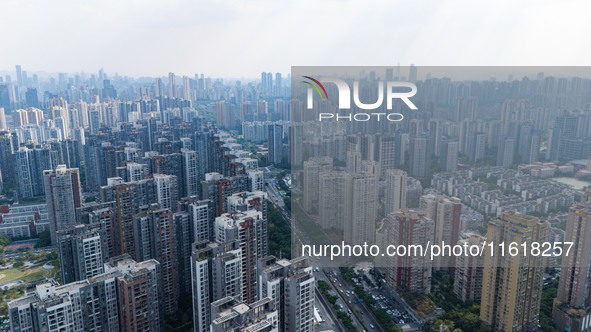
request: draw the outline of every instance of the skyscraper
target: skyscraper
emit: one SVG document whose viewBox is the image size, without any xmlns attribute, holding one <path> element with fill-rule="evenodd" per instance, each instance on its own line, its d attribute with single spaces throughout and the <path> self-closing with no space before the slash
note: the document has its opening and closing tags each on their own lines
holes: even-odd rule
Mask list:
<svg viewBox="0 0 591 332">
<path fill-rule="evenodd" d="M 40 107 L 39 103 L 38 92 L 36 88 L 27 88 L 27 89 L 25 93 L 25 102 L 27 107 L 36 107 L 34 108 Z"/>
<path fill-rule="evenodd" d="M 238 299 L 242 299 L 243 272 L 242 271 L 242 254 L 237 242 L 233 241 L 222 244 L 214 242 L 201 241 L 194 243 L 192 247 L 191 268 L 194 332 L 209 331 L 209 327 L 211 323 L 211 303 L 226 297 L 230 296 Z"/>
<path fill-rule="evenodd" d="M 431 280 L 432 266 L 433 262 L 430 258 L 419 255 L 409 255 L 403 256 L 398 256 L 388 257 L 386 267 L 386 281 L 391 287 L 418 293 L 429 294 L 431 290 Z M 403 209 L 399 211 L 388 215 L 385 222 L 385 239 L 387 243 L 396 246 L 424 245 L 429 241 L 433 239 L 434 225 L 432 220 L 424 213 L 406 209 Z"/>
<path fill-rule="evenodd" d="M 155 259 L 160 263 L 160 289 L 162 297 L 161 301 L 162 311 L 167 315 L 172 314 L 178 309 L 179 291 L 179 258 L 177 252 L 178 246 L 176 227 L 173 215 L 169 209 L 152 209 L 138 214 L 134 217 L 136 252 L 136 259 L 140 261 Z"/>
<path fill-rule="evenodd" d="M 420 197 L 419 209 L 426 212 L 428 217 L 434 222 L 434 243 L 439 244 L 445 243 L 451 245 L 458 242 L 461 232 L 461 223 L 460 219 L 461 211 L 461 201 L 457 198 L 451 198 L 444 195 L 427 194 Z M 451 255 L 444 256 L 438 256 L 434 258 L 433 267 L 435 270 L 450 269 L 455 266 L 455 262 L 454 257 L 450 257 Z"/>
<path fill-rule="evenodd" d="M 258 264 L 259 294 L 259 299 L 270 298 L 280 313 L 279 320 L 279 331 L 314 331 L 314 326 L 313 320 L 315 299 L 314 292 L 314 277 L 307 258 L 303 257 L 299 257 L 291 260 L 279 259 L 273 256 L 269 256 L 259 260 Z"/>
<path fill-rule="evenodd" d="M 171 72 L 170 71 L 169 76 L 168 93 L 168 97 L 171 98 L 176 98 L 176 91 L 175 74 Z"/>
<path fill-rule="evenodd" d="M 483 267 L 484 257 L 465 255 L 460 255 L 456 257 L 454 284 L 453 290 L 458 299 L 465 303 L 468 302 L 479 302 L 481 298 L 482 290 Z M 480 247 L 485 243 L 486 238 L 476 234 L 466 234 L 465 238 L 458 241 L 458 245 L 463 246 L 472 246 L 474 245 Z"/>
<path fill-rule="evenodd" d="M 513 165 L 514 159 L 515 139 L 509 137 L 502 140 L 498 148 L 497 157 L 497 166 L 509 167 Z"/>
<path fill-rule="evenodd" d="M 584 204 L 576 204 L 570 207 L 567 220 L 566 231 L 564 241 L 573 243 L 572 247 L 569 251 L 569 255 L 562 255 L 561 274 L 559 282 L 557 297 L 554 302 L 553 311 L 553 318 L 556 326 L 561 330 L 566 330 L 574 332 L 587 331 L 591 326 L 591 315 L 585 310 L 589 307 L 591 292 L 591 282 L 588 277 L 591 270 L 591 213 L 588 206 Z M 567 249 L 566 245 L 563 249 Z"/>
<path fill-rule="evenodd" d="M 159 262 L 153 259 L 138 263 L 127 256 L 120 256 L 113 259 L 107 266 L 107 270 L 117 269 L 122 274 L 116 277 L 120 327 L 120 331 L 159 331 L 163 324 L 162 305 L 160 301 L 162 300 L 159 290 L 160 274 L 159 270 L 160 266 Z"/>
<path fill-rule="evenodd" d="M 16 65 L 16 69 L 17 81 L 18 86 L 20 87 L 24 86 L 23 81 L 22 69 L 21 65 Z"/>
<path fill-rule="evenodd" d="M 78 168 L 68 168 L 64 165 L 58 165 L 55 170 L 44 170 L 44 179 L 45 195 L 48 208 L 48 212 L 50 231 L 52 244 L 57 244 L 57 232 L 67 228 L 76 224 L 76 209 L 82 206 L 82 193 Z"/>
<path fill-rule="evenodd" d="M 519 255 L 502 255 L 500 247 L 493 248 L 494 252 L 487 246 L 484 253 L 483 285 L 481 298 L 480 317 L 490 329 L 498 331 L 538 331 L 539 313 L 543 286 L 544 262 L 544 257 L 532 255 L 528 252 L 524 255 L 522 250 Z M 535 217 L 515 212 L 509 211 L 489 223 L 487 233 L 487 242 L 498 244 L 503 242 L 510 243 L 515 242 L 519 247 L 523 243 L 530 245 L 536 242 L 541 243 L 548 239 L 549 224 Z"/>
<path fill-rule="evenodd" d="M 183 179 L 184 177 L 183 186 L 183 197 L 188 196 L 195 196 L 199 197 L 200 191 L 200 182 L 198 170 L 198 156 L 196 151 L 185 149 L 181 149 L 183 164 Z"/>
<path fill-rule="evenodd" d="M 386 216 L 390 213 L 399 211 L 401 209 L 407 207 L 406 201 L 407 189 L 407 182 L 408 178 L 407 173 L 401 170 L 390 170 L 386 172 L 386 179 L 385 198 L 384 207 Z"/>
<path fill-rule="evenodd" d="M 485 154 L 486 142 L 486 134 L 482 132 L 474 132 L 473 137 L 473 143 L 469 146 L 471 146 L 469 157 L 471 161 L 477 161 L 483 159 Z"/>
<path fill-rule="evenodd" d="M 179 199 L 179 195 L 177 177 L 173 175 L 163 174 L 152 174 L 156 185 L 156 193 L 157 201 L 160 207 L 167 209 L 176 210 L 176 203 Z"/>
<path fill-rule="evenodd" d="M 417 177 L 427 177 L 431 171 L 431 151 L 429 145 L 429 141 L 428 137 L 424 135 L 419 135 L 421 136 L 412 137 L 410 144 L 410 176 Z"/>
<path fill-rule="evenodd" d="M 7 129 L 6 117 L 5 110 L 3 107 L 0 107 L 0 130 L 4 131 L 5 130 Z"/>
<path fill-rule="evenodd" d="M 16 168 L 18 184 L 18 193 L 21 198 L 30 198 L 44 195 L 45 193 L 44 189 L 43 172 L 45 170 L 55 169 L 57 165 L 57 152 L 50 150 L 49 146 L 41 148 L 30 149 L 26 147 L 22 147 L 14 153 L 15 164 Z"/>
<path fill-rule="evenodd" d="M 278 124 L 273 124 L 268 126 L 268 162 L 274 164 L 280 164 L 282 160 L 283 150 L 283 126 Z"/>
<path fill-rule="evenodd" d="M 257 224 L 256 230 L 257 232 L 256 236 L 257 240 L 257 257 L 264 257 L 268 255 L 268 197 L 266 192 L 259 191 L 255 192 L 242 192 L 234 194 L 228 197 L 228 212 L 243 212 L 251 210 L 254 210 L 262 213 L 262 217 Z"/>
<path fill-rule="evenodd" d="M 352 244 L 361 245 L 365 243 L 374 243 L 375 239 L 375 234 L 377 214 L 378 188 L 376 175 L 364 173 L 358 174 L 348 174 L 346 181 L 345 199 L 344 206 L 346 210 L 344 214 L 344 228 L 343 237 L 345 242 Z"/>
<path fill-rule="evenodd" d="M 0 84 L 0 107 L 4 108 L 8 112 L 12 110 L 11 104 L 12 106 L 12 104 L 10 96 L 10 87 L 12 87 L 8 84 Z"/>
<path fill-rule="evenodd" d="M 334 229 L 343 230 L 346 210 L 345 207 L 345 201 L 348 179 L 348 173 L 336 171 L 319 172 L 318 191 L 319 189 L 318 198 L 319 222 L 321 227 L 325 229 L 333 228 Z"/>
<path fill-rule="evenodd" d="M 79 224 L 69 229 L 58 232 L 58 244 L 63 284 L 86 279 L 95 276 L 104 272 L 103 263 L 104 265 L 103 246 L 100 233 L 84 225 Z"/>
<path fill-rule="evenodd" d="M 281 96 L 282 94 L 282 77 L 281 73 L 276 72 L 275 76 L 274 95 L 277 96 Z"/>
<path fill-rule="evenodd" d="M 255 210 L 248 210 L 243 212 L 231 212 L 223 214 L 215 219 L 214 233 L 216 242 L 220 243 L 224 243 L 232 241 L 237 241 L 242 253 L 242 271 L 243 275 L 242 282 L 242 300 L 246 303 L 251 303 L 255 301 L 257 297 L 257 288 L 256 265 L 257 259 L 263 258 L 257 250 L 264 246 L 259 242 L 268 240 L 257 237 L 261 232 L 260 228 L 266 225 L 262 212 Z"/>
<path fill-rule="evenodd" d="M 441 171 L 446 172 L 451 172 L 457 170 L 458 156 L 458 142 L 454 140 L 447 139 L 443 139 L 441 142 L 440 159 L 440 163 Z"/>
<path fill-rule="evenodd" d="M 16 133 L 9 131 L 0 132 L 0 168 L 2 175 L 2 179 L 4 183 L 17 184 L 17 179 L 15 175 L 15 166 L 13 155 L 14 151 L 18 150 L 18 139 Z"/>
<path fill-rule="evenodd" d="M 333 162 L 332 158 L 326 157 L 324 158 L 314 158 L 304 161 L 303 180 L 303 206 L 306 211 L 310 213 L 318 213 L 319 191 L 319 178 L 320 172 L 328 171 L 332 171 L 333 166 Z"/>
</svg>

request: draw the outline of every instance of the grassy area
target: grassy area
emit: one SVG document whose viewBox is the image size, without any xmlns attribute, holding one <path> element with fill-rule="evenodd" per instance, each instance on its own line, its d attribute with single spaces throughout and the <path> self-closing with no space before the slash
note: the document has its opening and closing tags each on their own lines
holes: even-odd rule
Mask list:
<svg viewBox="0 0 591 332">
<path fill-rule="evenodd" d="M 4 270 L 0 270 L 0 283 L 4 283 L 16 280 L 22 280 L 27 283 L 35 281 L 46 278 L 53 278 L 57 277 L 58 269 L 46 270 L 40 266 L 22 269 L 13 268 Z"/>
<path fill-rule="evenodd" d="M 435 311 L 436 307 L 435 303 L 426 295 L 417 293 L 405 292 L 403 290 L 400 294 L 407 303 L 416 310 L 418 315 L 422 317 L 427 316 L 431 314 Z"/>
</svg>

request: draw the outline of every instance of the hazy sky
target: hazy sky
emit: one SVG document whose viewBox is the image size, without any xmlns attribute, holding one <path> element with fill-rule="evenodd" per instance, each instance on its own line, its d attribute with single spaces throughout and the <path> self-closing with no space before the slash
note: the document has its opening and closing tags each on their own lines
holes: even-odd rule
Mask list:
<svg viewBox="0 0 591 332">
<path fill-rule="evenodd" d="M 103 67 L 107 73 L 134 76 L 163 76 L 172 71 L 179 75 L 201 73 L 210 76 L 239 77 L 258 77 L 261 71 L 288 73 L 291 65 L 408 65 L 412 63 L 420 65 L 591 65 L 591 45 L 588 34 L 591 29 L 591 22 L 588 18 L 590 6 L 587 1 L 559 1 L 521 0 L 481 1 L 465 0 L 427 1 L 267 0 L 241 1 L 187 0 L 0 0 L 0 9 L 3 31 L 0 43 L 0 70 L 14 71 L 14 64 L 21 64 L 26 71 L 71 72 L 94 72 Z"/>
</svg>

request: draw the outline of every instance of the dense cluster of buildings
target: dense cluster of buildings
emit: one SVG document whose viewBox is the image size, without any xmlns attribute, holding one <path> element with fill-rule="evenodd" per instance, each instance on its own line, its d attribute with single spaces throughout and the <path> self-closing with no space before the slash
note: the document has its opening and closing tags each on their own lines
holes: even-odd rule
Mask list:
<svg viewBox="0 0 591 332">
<path fill-rule="evenodd" d="M 518 171 L 501 167 L 481 167 L 462 171 L 435 174 L 432 180 L 432 185 L 435 189 L 461 199 L 468 206 L 486 215 L 494 215 L 498 216 L 505 211 L 517 211 L 523 213 L 540 213 L 545 214 L 554 210 L 567 207 L 574 203 L 579 198 L 577 192 L 567 185 Z"/>
<path fill-rule="evenodd" d="M 26 295 L 7 304 L 12 331 L 60 330 L 83 331 L 159 331 L 184 306 L 191 303 L 195 331 L 313 331 L 314 325 L 315 283 L 311 268 L 304 257 L 288 260 L 270 256 L 268 245 L 268 198 L 265 192 L 263 171 L 250 151 L 245 151 L 234 136 L 203 120 L 191 106 L 210 82 L 201 78 L 190 80 L 184 77 L 182 86 L 176 86 L 175 75 L 170 74 L 167 93 L 159 78 L 150 92 L 153 98 L 124 103 L 115 98 L 118 93 L 108 81 L 93 100 L 68 103 L 74 97 L 66 95 L 44 98 L 45 103 L 55 103 L 43 111 L 35 107 L 11 109 L 12 123 L 7 127 L 4 111 L 0 116 L 4 131 L 0 134 L 1 167 L 4 188 L 14 190 L 14 197 L 21 203 L 3 207 L 1 232 L 15 238 L 27 238 L 48 230 L 52 244 L 60 251 L 61 285 L 51 280 L 30 286 Z M 270 162 L 282 163 L 284 155 L 284 124 L 275 122 L 267 127 Z M 244 106 L 245 119 L 267 121 L 266 114 L 254 119 Z M 46 204 L 28 205 L 23 203 L 44 197 Z"/>
<path fill-rule="evenodd" d="M 315 223 L 314 232 L 341 236 L 344 243 L 410 246 L 437 243 L 482 246 L 486 243 L 573 241 L 575 255 L 562 259 L 558 292 L 552 316 L 559 329 L 582 332 L 590 328 L 591 284 L 587 277 L 591 263 L 590 209 L 584 194 L 549 178 L 578 170 L 563 162 L 591 157 L 590 80 L 543 77 L 523 80 L 456 82 L 444 77 L 416 81 L 416 67 L 411 68 L 411 80 L 417 84 L 416 103 L 421 111 L 405 112 L 399 104 L 392 109 L 405 114 L 400 123 L 344 122 L 319 122 L 302 100 L 291 99 L 280 74 L 262 73 L 260 83 L 228 83 L 201 75 L 135 80 L 118 76 L 109 80 L 103 71 L 89 77 L 60 75 L 45 83 L 17 68 L 17 83 L 7 78 L 0 79 L 0 166 L 2 190 L 19 203 L 0 207 L 0 234 L 27 239 L 47 230 L 60 257 L 61 285 L 50 279 L 30 286 L 25 296 L 7 303 L 12 331 L 158 331 L 190 302 L 194 331 L 314 331 L 315 279 L 307 257 L 295 257 L 290 260 L 270 255 L 268 197 L 261 162 L 292 165 L 295 203 Z M 397 291 L 430 294 L 434 271 L 454 276 L 453 292 L 462 302 L 480 302 L 480 319 L 493 331 L 537 331 L 545 270 L 558 266 L 558 257 L 484 255 L 480 256 L 378 256 L 374 265 L 384 273 L 386 283 Z M 566 231 L 560 232 L 539 216 L 567 208 Z M 241 140 L 266 145 L 267 158 L 257 158 Z M 321 111 L 337 112 L 335 106 L 324 100 L 315 103 Z M 388 68 L 385 80 L 400 79 Z M 380 74 L 371 71 L 367 77 L 376 80 Z M 43 199 L 45 204 L 25 204 Z M 373 94 L 363 91 L 363 99 Z"/>
</svg>

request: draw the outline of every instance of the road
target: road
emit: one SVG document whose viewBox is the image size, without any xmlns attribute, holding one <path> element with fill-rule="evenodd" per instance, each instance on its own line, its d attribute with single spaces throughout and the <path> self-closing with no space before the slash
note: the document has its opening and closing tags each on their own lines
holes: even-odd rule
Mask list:
<svg viewBox="0 0 591 332">
<path fill-rule="evenodd" d="M 317 287 L 315 290 L 316 296 L 316 307 L 319 309 L 321 317 L 325 320 L 325 323 L 317 324 L 315 328 L 317 330 L 322 329 L 326 326 L 330 327 L 334 332 L 339 331 L 344 332 L 345 330 L 341 323 L 337 318 L 334 312 L 334 310 L 329 303 L 327 303 L 320 293 Z"/>
<path fill-rule="evenodd" d="M 358 317 L 359 315 L 352 314 L 351 309 L 352 309 L 349 304 L 350 300 L 348 299 L 341 286 L 340 288 L 337 282 L 336 286 L 330 276 L 327 276 L 323 269 L 319 269 L 319 271 L 315 273 L 316 280 L 322 280 L 333 286 L 333 288 L 339 296 L 339 298 L 336 303 L 340 306 L 342 306 L 342 310 L 350 314 L 350 316 L 355 327 L 360 331 L 365 329 L 365 325 L 369 329 L 369 324 L 362 323 Z"/>
<path fill-rule="evenodd" d="M 324 270 L 326 274 L 332 275 L 333 279 L 331 279 L 339 292 L 339 295 L 344 298 L 348 305 L 362 321 L 367 331 L 379 331 L 386 332 L 377 321 L 373 315 L 366 306 L 362 303 L 357 302 L 357 296 L 355 295 L 353 287 L 346 282 L 342 276 L 338 268 L 325 268 Z M 372 330 L 371 326 L 375 326 Z"/>
</svg>

